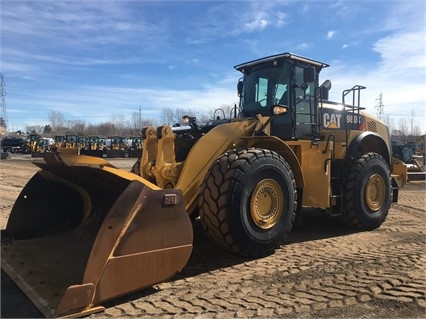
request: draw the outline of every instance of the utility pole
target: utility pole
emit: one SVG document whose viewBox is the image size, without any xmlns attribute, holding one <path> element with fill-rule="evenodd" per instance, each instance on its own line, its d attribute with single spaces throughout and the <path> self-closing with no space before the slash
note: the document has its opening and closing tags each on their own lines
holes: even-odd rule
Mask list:
<svg viewBox="0 0 426 319">
<path fill-rule="evenodd" d="M 141 107 L 139 104 L 139 122 L 138 120 L 139 124 L 138 122 L 139 128 L 138 128 L 140 131 L 142 123 L 140 122 L 142 121 L 141 114 Z"/>
<path fill-rule="evenodd" d="M 6 108 L 5 97 L 6 93 L 5 92 L 5 87 L 3 75 L 0 72 L 0 100 L 1 112 L 2 112 L 0 115 L 0 126 L 6 130 L 8 126 L 8 121 Z"/>
<path fill-rule="evenodd" d="M 384 108 L 383 99 L 383 95 L 381 92 L 380 94 L 376 99 L 376 104 L 374 108 L 377 110 L 377 115 L 380 120 L 383 120 L 383 112 Z"/>
</svg>

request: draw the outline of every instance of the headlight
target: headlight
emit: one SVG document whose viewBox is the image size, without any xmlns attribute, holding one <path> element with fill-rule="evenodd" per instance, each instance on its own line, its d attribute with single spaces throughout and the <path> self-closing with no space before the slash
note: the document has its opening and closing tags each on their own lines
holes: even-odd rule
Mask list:
<svg viewBox="0 0 426 319">
<path fill-rule="evenodd" d="M 273 114 L 276 115 L 283 114 L 287 112 L 287 107 L 277 105 L 273 107 Z"/>
<path fill-rule="evenodd" d="M 183 116 L 182 119 L 182 123 L 188 125 L 189 123 L 189 117 L 187 116 Z"/>
</svg>

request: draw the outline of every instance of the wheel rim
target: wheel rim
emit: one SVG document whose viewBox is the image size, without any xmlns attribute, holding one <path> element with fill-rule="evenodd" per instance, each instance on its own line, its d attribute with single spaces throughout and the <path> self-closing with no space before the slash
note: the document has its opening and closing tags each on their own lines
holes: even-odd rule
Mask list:
<svg viewBox="0 0 426 319">
<path fill-rule="evenodd" d="M 284 205 L 284 200 L 283 193 L 279 184 L 274 179 L 264 179 L 258 183 L 252 194 L 250 204 L 251 217 L 256 226 L 262 229 L 270 229 L 277 223 L 281 216 Z"/>
<path fill-rule="evenodd" d="M 365 193 L 366 203 L 370 210 L 375 212 L 379 210 L 383 206 L 385 199 L 385 184 L 384 180 L 381 175 L 377 174 L 373 174 L 369 179 L 367 183 Z"/>
</svg>

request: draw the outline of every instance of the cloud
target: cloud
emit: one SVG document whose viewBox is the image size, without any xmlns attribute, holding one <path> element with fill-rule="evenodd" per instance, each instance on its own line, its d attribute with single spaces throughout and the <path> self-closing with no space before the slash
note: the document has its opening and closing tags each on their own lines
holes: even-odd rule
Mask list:
<svg viewBox="0 0 426 319">
<path fill-rule="evenodd" d="M 380 56 L 380 62 L 374 67 L 369 63 L 352 65 L 343 64 L 337 61 L 328 69 L 324 70 L 323 77 L 330 78 L 333 83 L 333 88 L 330 94 L 334 100 L 339 101 L 343 90 L 350 88 L 356 84 L 364 85 L 368 89 L 361 91 L 361 105 L 367 108 L 367 112 L 376 115 L 375 107 L 377 98 L 382 92 L 384 104 L 384 114 L 395 118 L 395 124 L 402 118 L 408 118 L 412 110 L 416 114 L 417 122 L 422 131 L 426 131 L 426 110 L 425 69 L 424 48 L 413 46 L 412 39 L 418 39 L 424 31 L 394 34 L 380 39 L 374 43 L 373 48 Z"/>
<path fill-rule="evenodd" d="M 262 30 L 266 28 L 269 24 L 269 22 L 265 19 L 258 17 L 256 17 L 253 21 L 244 24 L 244 29 L 246 32 L 250 32 L 258 30 Z"/>
<path fill-rule="evenodd" d="M 424 73 L 424 69 L 426 66 L 425 55 L 425 47 L 420 45 L 413 45 L 421 39 L 425 37 L 425 26 L 415 31 L 410 31 L 398 32 L 381 39 L 376 42 L 373 47 L 373 50 L 380 54 L 382 71 L 385 71 L 394 73 L 399 73 L 402 75 L 406 74 L 412 77 L 412 72 L 417 73 Z"/>
<path fill-rule="evenodd" d="M 114 59 L 108 58 L 104 59 L 100 58 L 80 57 L 72 57 L 60 54 L 53 55 L 47 53 L 35 53 L 14 49 L 4 48 L 3 53 L 10 57 L 10 59 L 21 61 L 33 61 L 46 63 L 53 64 L 76 65 L 82 66 L 93 65 L 103 65 L 107 64 L 109 65 L 120 64 L 124 62 L 123 60 Z M 127 64 L 133 61 L 126 60 Z"/>
<path fill-rule="evenodd" d="M 283 26 L 287 24 L 288 23 L 287 21 L 288 15 L 285 13 L 281 11 L 277 11 L 276 14 L 275 23 L 274 25 L 278 28 Z"/>
<path fill-rule="evenodd" d="M 138 10 L 132 10 L 132 6 L 138 4 L 134 2 L 126 3 L 106 0 L 101 2 L 97 1 L 34 1 L 27 2 L 21 1 L 6 1 L 2 3 L 2 31 L 4 35 L 3 47 L 8 47 L 18 43 L 23 48 L 32 51 L 34 47 L 48 49 L 52 55 L 66 47 L 70 50 L 68 55 L 93 50 L 97 50 L 108 45 L 109 50 L 113 47 L 118 47 L 122 44 L 139 41 L 144 41 L 144 45 L 148 46 L 155 41 L 149 41 L 155 39 L 157 44 L 166 34 L 164 30 L 164 20 L 158 18 L 156 19 L 145 16 L 141 19 L 137 17 Z"/>
<path fill-rule="evenodd" d="M 310 8 L 309 4 L 305 3 L 304 2 L 302 9 L 303 12 L 305 13 L 309 12 Z"/>
<path fill-rule="evenodd" d="M 299 50 L 302 51 L 306 50 L 312 47 L 312 44 L 304 42 L 305 43 L 301 43 L 297 45 L 296 45 L 295 49 L 299 51 Z"/>
<path fill-rule="evenodd" d="M 257 2 L 253 1 L 249 10 L 242 18 L 249 21 L 244 23 L 244 28 L 240 31 L 245 32 L 261 31 L 271 26 L 278 28 L 282 27 L 288 23 L 288 17 L 287 13 L 277 9 L 283 3 L 269 2 L 266 6 L 265 2 Z"/>
<path fill-rule="evenodd" d="M 331 39 L 336 35 L 337 31 L 333 30 L 331 30 L 327 32 L 327 39 L 329 40 Z"/>
<path fill-rule="evenodd" d="M 378 95 L 383 92 L 384 114 L 395 118 L 395 124 L 401 119 L 410 117 L 412 110 L 415 114 L 417 123 L 424 133 L 426 129 L 426 92 L 425 87 L 426 71 L 426 53 L 424 43 L 426 32 L 424 21 L 424 4 L 415 1 L 390 7 L 388 16 L 382 23 L 382 29 L 376 30 L 385 35 L 372 42 L 371 49 L 376 56 L 372 58 L 366 55 L 364 61 L 361 56 L 355 63 L 347 64 L 340 61 L 334 61 L 329 69 L 324 70 L 322 75 L 331 78 L 334 87 L 330 93 L 336 101 L 340 99 L 341 90 L 350 88 L 355 84 L 364 85 L 368 88 L 361 93 L 361 102 L 363 106 L 367 107 L 367 111 L 372 114 L 377 113 L 374 108 Z"/>
<path fill-rule="evenodd" d="M 231 81 L 236 83 L 235 72 L 232 76 L 226 76 L 214 85 L 206 85 L 202 88 L 182 90 L 151 87 L 152 88 L 142 88 L 102 86 L 84 86 L 72 87 L 65 91 L 52 89 L 41 91 L 24 92 L 24 90 L 15 95 L 9 97 L 9 105 L 20 105 L 19 109 L 11 107 L 10 112 L 16 114 L 15 119 L 26 119 L 26 125 L 44 124 L 41 119 L 47 122 L 49 112 L 53 110 L 60 110 L 67 120 L 86 120 L 92 124 L 108 121 L 112 114 L 120 113 L 126 118 L 130 118 L 131 114 L 137 111 L 138 107 L 142 105 L 142 114 L 145 119 L 154 119 L 158 117 L 164 107 L 181 108 L 186 108 L 194 110 L 204 110 L 211 111 L 222 105 L 232 105 L 237 102 L 236 87 L 227 84 Z"/>
</svg>

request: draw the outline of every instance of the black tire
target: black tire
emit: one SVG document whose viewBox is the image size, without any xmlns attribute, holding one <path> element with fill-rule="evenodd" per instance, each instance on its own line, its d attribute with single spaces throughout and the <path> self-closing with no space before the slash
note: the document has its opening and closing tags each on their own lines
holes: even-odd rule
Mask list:
<svg viewBox="0 0 426 319">
<path fill-rule="evenodd" d="M 221 156 L 212 166 L 207 174 L 201 189 L 200 204 L 200 217 L 202 225 L 208 236 L 221 246 L 234 253 L 249 257 L 258 257 L 270 254 L 285 241 L 292 227 L 297 205 L 297 195 L 294 176 L 290 167 L 283 157 L 272 151 L 252 148 L 245 150 L 232 150 Z"/>
<path fill-rule="evenodd" d="M 392 196 L 391 177 L 389 168 L 383 157 L 376 153 L 368 153 L 353 160 L 347 160 L 345 167 L 344 198 L 344 209 L 343 216 L 346 223 L 351 226 L 359 229 L 370 230 L 377 228 L 383 223 L 388 214 Z"/>
</svg>

